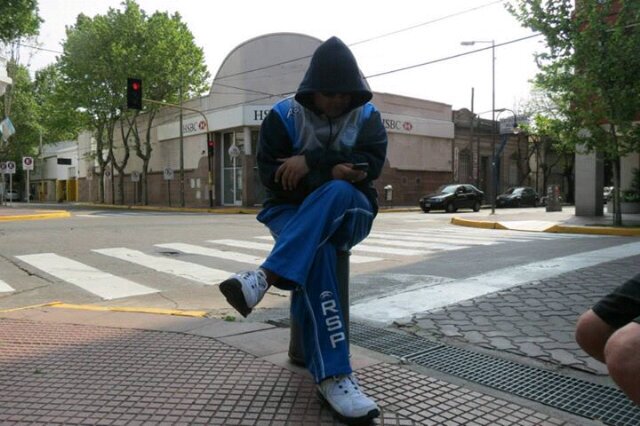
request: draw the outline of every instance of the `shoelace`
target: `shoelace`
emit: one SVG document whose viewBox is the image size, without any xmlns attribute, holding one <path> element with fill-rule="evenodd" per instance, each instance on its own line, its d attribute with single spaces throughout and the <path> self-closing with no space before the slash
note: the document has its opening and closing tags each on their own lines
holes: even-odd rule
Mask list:
<svg viewBox="0 0 640 426">
<path fill-rule="evenodd" d="M 333 378 L 338 388 L 344 390 L 344 394 L 352 392 L 355 396 L 362 395 L 362 393 L 359 388 L 357 381 L 353 377 L 349 375 L 343 376 L 337 376 Z"/>
<path fill-rule="evenodd" d="M 255 282 L 256 287 L 264 291 L 268 288 L 268 284 L 266 278 L 266 274 L 260 269 L 256 270 L 258 271 L 252 272 L 246 272 L 243 274 L 243 278 L 247 278 L 251 281 Z"/>
</svg>

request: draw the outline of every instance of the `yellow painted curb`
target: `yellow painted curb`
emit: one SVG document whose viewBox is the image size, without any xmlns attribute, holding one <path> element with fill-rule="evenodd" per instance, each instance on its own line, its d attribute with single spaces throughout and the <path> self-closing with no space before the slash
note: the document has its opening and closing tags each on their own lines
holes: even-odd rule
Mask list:
<svg viewBox="0 0 640 426">
<path fill-rule="evenodd" d="M 576 226 L 554 225 L 543 232 L 560 233 L 587 234 L 598 235 L 632 236 L 640 236 L 640 228 L 627 228 L 605 227 L 591 226 L 587 227 L 583 226 Z"/>
<path fill-rule="evenodd" d="M 123 312 L 138 313 L 144 313 L 179 316 L 198 317 L 205 317 L 207 312 L 205 311 L 165 309 L 158 308 L 136 307 L 114 307 L 90 305 L 70 304 L 59 302 L 57 303 L 47 305 L 57 308 L 82 310 L 97 311 Z"/>
<path fill-rule="evenodd" d="M 504 230 L 509 229 L 497 222 L 481 221 L 477 221 L 464 219 L 458 217 L 454 217 L 450 220 L 452 224 L 462 226 L 479 228 L 486 229 L 499 229 Z"/>
<path fill-rule="evenodd" d="M 245 207 L 231 208 L 227 207 L 209 208 L 183 207 L 156 206 L 150 205 L 146 206 L 142 205 L 126 205 L 106 204 L 84 203 L 79 203 L 77 204 L 87 207 L 124 210 L 162 211 L 179 212 L 204 213 L 229 214 L 257 214 L 260 209 L 258 208 Z"/>
<path fill-rule="evenodd" d="M 114 307 L 90 305 L 69 304 L 59 301 L 53 301 L 45 303 L 15 308 L 0 310 L 0 313 L 5 313 L 37 308 L 46 307 L 94 311 L 102 311 L 144 313 L 179 316 L 198 317 L 205 317 L 208 311 L 182 310 L 168 309 L 137 307 Z"/>
<path fill-rule="evenodd" d="M 13 221 L 36 220 L 46 219 L 65 218 L 70 217 L 71 213 L 67 211 L 61 211 L 59 212 L 53 212 L 43 213 L 24 215 L 0 216 L 0 221 Z"/>
</svg>

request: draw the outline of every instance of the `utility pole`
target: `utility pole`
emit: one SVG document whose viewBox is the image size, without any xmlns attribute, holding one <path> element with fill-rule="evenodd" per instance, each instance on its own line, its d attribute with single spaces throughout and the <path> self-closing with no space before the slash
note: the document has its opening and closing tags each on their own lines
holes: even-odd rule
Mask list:
<svg viewBox="0 0 640 426">
<path fill-rule="evenodd" d="M 183 129 L 183 114 L 182 103 L 183 99 L 182 82 L 182 77 L 180 83 L 179 95 L 180 113 L 179 128 L 180 126 L 179 135 L 180 133 L 179 150 L 179 163 L 180 168 L 179 172 L 180 186 L 180 206 L 185 208 L 185 199 L 184 176 L 184 152 Z"/>
</svg>

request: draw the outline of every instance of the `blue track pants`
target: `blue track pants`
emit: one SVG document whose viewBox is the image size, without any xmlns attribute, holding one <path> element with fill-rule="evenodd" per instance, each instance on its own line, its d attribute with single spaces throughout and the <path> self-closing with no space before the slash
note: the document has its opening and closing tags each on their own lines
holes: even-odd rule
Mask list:
<svg viewBox="0 0 640 426">
<path fill-rule="evenodd" d="M 293 289 L 291 309 L 292 320 L 297 322 L 303 331 L 303 343 L 305 362 L 317 383 L 328 377 L 351 373 L 344 320 L 339 302 L 336 268 L 337 251 L 349 249 L 364 239 L 370 231 L 374 217 L 371 205 L 367 198 L 349 182 L 333 179 L 310 194 L 301 205 L 278 205 L 266 208 L 258 214 L 258 220 L 269 228 L 276 241 L 273 249 L 261 267 L 268 270 L 293 283 L 288 289 Z"/>
</svg>

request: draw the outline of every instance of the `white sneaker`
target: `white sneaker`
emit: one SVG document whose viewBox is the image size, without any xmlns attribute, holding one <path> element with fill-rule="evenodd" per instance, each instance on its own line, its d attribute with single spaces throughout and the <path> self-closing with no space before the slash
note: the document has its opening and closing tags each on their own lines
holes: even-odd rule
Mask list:
<svg viewBox="0 0 640 426">
<path fill-rule="evenodd" d="M 230 278 L 222 282 L 219 287 L 229 304 L 237 310 L 242 315 L 246 317 L 264 296 L 269 286 L 267 282 L 265 272 L 261 269 L 244 272 L 232 275 Z"/>
<path fill-rule="evenodd" d="M 379 416 L 380 411 L 376 403 L 364 394 L 361 390 L 355 378 L 351 375 L 342 375 L 329 378 L 322 381 L 318 386 L 318 390 L 320 397 L 328 403 L 333 409 L 340 420 L 348 424 L 352 424 L 363 423 Z"/>
</svg>

